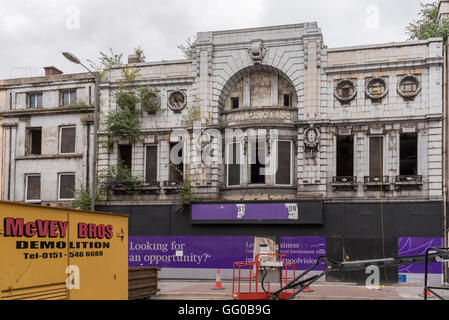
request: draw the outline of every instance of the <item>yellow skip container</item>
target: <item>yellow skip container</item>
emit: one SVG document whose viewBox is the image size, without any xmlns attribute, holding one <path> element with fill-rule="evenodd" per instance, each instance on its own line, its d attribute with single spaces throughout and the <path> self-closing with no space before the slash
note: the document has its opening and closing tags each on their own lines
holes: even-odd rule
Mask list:
<svg viewBox="0 0 449 320">
<path fill-rule="evenodd" d="M 37 300 L 58 299 L 81 300 L 128 300 L 128 216 L 124 215 L 82 211 L 0 201 L 0 300 Z"/>
</svg>

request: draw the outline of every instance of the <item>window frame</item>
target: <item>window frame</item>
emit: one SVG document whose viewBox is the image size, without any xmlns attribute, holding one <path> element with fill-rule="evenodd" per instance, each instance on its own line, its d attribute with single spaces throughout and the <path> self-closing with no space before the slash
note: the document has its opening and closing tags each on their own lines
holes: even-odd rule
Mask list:
<svg viewBox="0 0 449 320">
<path fill-rule="evenodd" d="M 59 127 L 59 139 L 58 154 L 61 155 L 72 155 L 76 154 L 76 132 L 77 126 L 75 125 L 65 125 Z M 74 143 L 74 152 L 70 153 L 65 153 L 61 152 L 62 144 L 62 133 L 63 129 L 67 129 L 69 128 L 73 128 L 75 129 L 75 133 L 74 138 L 75 136 Z"/>
<path fill-rule="evenodd" d="M 25 192 L 24 197 L 25 203 L 35 203 L 37 204 L 42 203 L 42 190 L 41 186 L 42 186 L 41 174 L 39 173 L 31 173 L 29 174 L 25 174 Z M 39 199 L 35 199 L 29 200 L 28 197 L 28 187 L 29 183 L 28 178 L 31 177 L 39 177 Z"/>
<path fill-rule="evenodd" d="M 275 141 L 275 151 L 274 155 L 277 168 L 279 171 L 278 156 L 278 149 L 279 151 L 278 143 L 281 142 L 289 142 L 290 144 L 290 184 L 281 184 L 277 183 L 277 170 L 274 176 L 274 186 L 283 186 L 290 187 L 294 185 L 294 148 L 293 150 L 294 145 L 292 140 L 283 139 L 279 139 Z"/>
<path fill-rule="evenodd" d="M 76 88 L 72 89 L 64 89 L 60 90 L 60 107 L 69 107 L 71 104 L 77 100 L 77 90 Z M 69 94 L 69 100 L 68 104 L 64 104 L 64 94 L 67 93 Z M 73 100 L 72 102 L 73 94 L 74 91 L 75 99 L 74 101 Z"/>
<path fill-rule="evenodd" d="M 27 93 L 27 108 L 30 109 L 43 109 L 43 92 L 31 92 Z M 31 97 L 33 96 L 37 97 L 40 96 L 41 98 L 41 104 L 39 108 L 37 101 L 39 100 L 35 100 L 35 106 L 33 107 L 31 107 Z"/>
<path fill-rule="evenodd" d="M 27 127 L 26 130 L 26 136 L 25 151 L 25 155 L 30 156 L 38 156 L 42 155 L 42 127 Z M 32 152 L 33 146 L 33 136 L 32 132 L 35 131 L 37 131 L 40 130 L 41 137 L 40 142 L 40 152 L 39 154 L 35 153 Z"/>
<path fill-rule="evenodd" d="M 58 173 L 58 188 L 57 193 L 58 201 L 74 201 L 76 197 L 75 198 L 76 182 L 76 173 L 74 172 L 65 172 L 63 173 Z M 65 175 L 65 176 L 69 176 L 69 175 L 74 177 L 74 186 L 73 193 L 74 197 L 72 198 L 61 198 L 61 177 Z"/>
<path fill-rule="evenodd" d="M 248 142 L 248 151 L 247 149 L 248 155 L 247 161 L 248 179 L 248 186 L 266 186 L 268 185 L 267 180 L 268 175 L 267 174 L 267 169 L 268 171 L 267 164 L 268 160 L 271 160 L 267 156 L 267 151 L 268 149 L 267 142 L 265 139 L 262 141 L 264 145 L 264 154 L 265 164 L 260 164 L 261 167 L 264 167 L 265 173 L 264 178 L 264 182 L 262 183 L 256 183 L 252 181 L 252 166 L 254 165 L 258 165 L 258 156 L 259 144 L 260 140 L 256 135 L 256 139 L 250 139 Z M 251 144 L 256 142 L 256 162 L 255 164 L 251 163 L 252 157 L 253 157 L 252 152 L 252 148 Z"/>
<path fill-rule="evenodd" d="M 156 147 L 157 149 L 157 154 L 156 175 L 156 181 L 154 182 L 160 182 L 159 174 L 160 174 L 159 166 L 160 162 L 160 157 L 159 159 L 160 151 L 160 145 L 158 144 L 145 144 L 144 147 L 144 172 L 145 184 L 149 184 L 150 183 L 146 181 L 147 179 L 147 147 Z"/>
<path fill-rule="evenodd" d="M 243 166 L 245 165 L 243 149 L 243 142 L 241 141 L 234 141 L 232 142 L 227 142 L 226 145 L 225 160 L 226 158 L 226 186 L 229 188 L 237 188 L 242 186 L 242 178 Z M 240 151 L 241 151 L 239 155 L 240 161 L 239 166 L 240 164 L 240 171 L 239 184 L 237 185 L 229 185 L 229 168 L 230 164 L 229 161 L 230 149 L 228 148 L 235 144 L 239 144 L 240 146 Z"/>
</svg>

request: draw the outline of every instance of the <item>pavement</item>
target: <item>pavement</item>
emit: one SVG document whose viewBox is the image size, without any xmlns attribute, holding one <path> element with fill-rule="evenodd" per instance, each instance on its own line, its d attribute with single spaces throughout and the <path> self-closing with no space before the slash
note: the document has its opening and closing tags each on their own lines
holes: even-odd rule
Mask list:
<svg viewBox="0 0 449 320">
<path fill-rule="evenodd" d="M 403 285 L 383 286 L 377 289 L 368 289 L 367 287 L 354 284 L 320 282 L 311 286 L 311 292 L 305 292 L 298 295 L 294 300 L 423 300 L 423 286 L 411 285 Z M 223 290 L 214 290 L 215 285 L 215 281 L 207 281 L 193 280 L 189 281 L 163 280 L 159 280 L 159 287 L 160 291 L 156 296 L 151 299 L 156 300 L 232 300 L 232 281 L 222 281 Z M 448 299 L 449 299 L 449 291 L 436 291 Z M 428 300 L 438 300 L 436 297 L 432 297 Z M 277 287 L 272 290 L 275 291 Z M 263 292 L 261 288 L 258 289 Z"/>
</svg>

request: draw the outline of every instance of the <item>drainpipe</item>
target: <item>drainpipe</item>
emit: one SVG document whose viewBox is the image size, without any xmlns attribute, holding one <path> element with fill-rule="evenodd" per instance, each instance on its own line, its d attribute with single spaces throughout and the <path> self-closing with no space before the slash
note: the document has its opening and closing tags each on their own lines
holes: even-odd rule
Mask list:
<svg viewBox="0 0 449 320">
<path fill-rule="evenodd" d="M 448 95 L 449 91 L 448 82 L 448 66 L 449 68 L 448 59 L 448 51 L 447 42 L 448 41 L 444 40 L 443 45 L 443 55 L 444 59 L 443 72 L 443 212 L 444 240 L 444 246 L 449 248 L 448 239 L 447 212 L 447 198 L 448 171 L 448 132 L 449 128 L 448 119 Z M 444 281 L 448 283 L 448 269 L 447 264 L 445 264 L 444 271 Z"/>
</svg>

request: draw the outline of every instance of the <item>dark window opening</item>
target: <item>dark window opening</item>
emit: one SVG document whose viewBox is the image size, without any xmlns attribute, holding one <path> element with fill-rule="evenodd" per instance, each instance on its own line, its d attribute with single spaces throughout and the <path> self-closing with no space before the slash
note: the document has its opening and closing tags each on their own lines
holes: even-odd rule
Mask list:
<svg viewBox="0 0 449 320">
<path fill-rule="evenodd" d="M 41 198 L 41 189 L 40 176 L 38 175 L 29 175 L 28 177 L 27 175 L 26 195 L 26 200 L 29 201 L 39 201 Z"/>
<path fill-rule="evenodd" d="M 232 106 L 233 109 L 238 109 L 239 107 L 239 98 L 237 97 L 233 97 L 235 98 L 231 98 Z"/>
<path fill-rule="evenodd" d="M 61 130 L 60 137 L 60 153 L 63 154 L 71 154 L 75 153 L 76 130 L 76 127 L 63 127 L 59 130 Z"/>
<path fill-rule="evenodd" d="M 353 136 L 343 136 L 337 138 L 337 177 L 354 177 L 354 141 Z"/>
<path fill-rule="evenodd" d="M 251 164 L 250 169 L 251 177 L 250 184 L 265 184 L 265 142 L 260 142 L 258 138 L 257 140 L 251 143 Z"/>
<path fill-rule="evenodd" d="M 178 184 L 183 182 L 184 180 L 184 176 L 183 178 L 184 173 L 183 152 L 183 150 L 182 143 L 174 143 L 170 145 L 170 170 L 169 179 L 171 183 L 175 183 Z"/>
<path fill-rule="evenodd" d="M 418 138 L 417 134 L 403 134 L 400 138 L 400 176 L 411 176 L 418 175 Z"/>
<path fill-rule="evenodd" d="M 157 154 L 158 147 L 156 146 L 147 146 L 146 149 L 146 174 L 145 179 L 146 183 L 150 184 L 151 185 L 156 185 L 157 183 L 157 169 L 158 169 L 157 165 L 158 153 Z"/>
<path fill-rule="evenodd" d="M 283 95 L 284 107 L 290 107 L 292 106 L 291 95 L 292 94 L 285 94 Z"/>
<path fill-rule="evenodd" d="M 75 175 L 73 174 L 61 174 L 60 177 L 60 182 L 59 199 L 62 200 L 71 200 L 75 198 L 74 192 L 75 186 Z"/>
<path fill-rule="evenodd" d="M 236 186 L 240 185 L 241 165 L 240 157 L 241 153 L 241 144 L 239 143 L 233 143 L 229 145 L 228 146 L 228 185 L 231 186 Z"/>
<path fill-rule="evenodd" d="M 32 129 L 28 129 L 28 141 L 27 154 L 32 155 L 41 155 L 42 151 L 41 149 L 42 145 L 42 129 L 40 128 L 34 128 Z"/>
<path fill-rule="evenodd" d="M 130 170 L 132 169 L 132 145 L 119 145 L 119 160 L 122 166 Z"/>
<path fill-rule="evenodd" d="M 370 153 L 369 158 L 370 156 L 369 163 L 370 161 L 369 171 L 370 177 L 383 177 L 383 137 L 371 137 L 370 140 Z"/>
<path fill-rule="evenodd" d="M 292 162 L 291 145 L 291 141 L 277 141 L 277 163 L 278 165 L 276 173 L 276 184 L 281 185 L 291 185 L 291 170 Z"/>
</svg>

